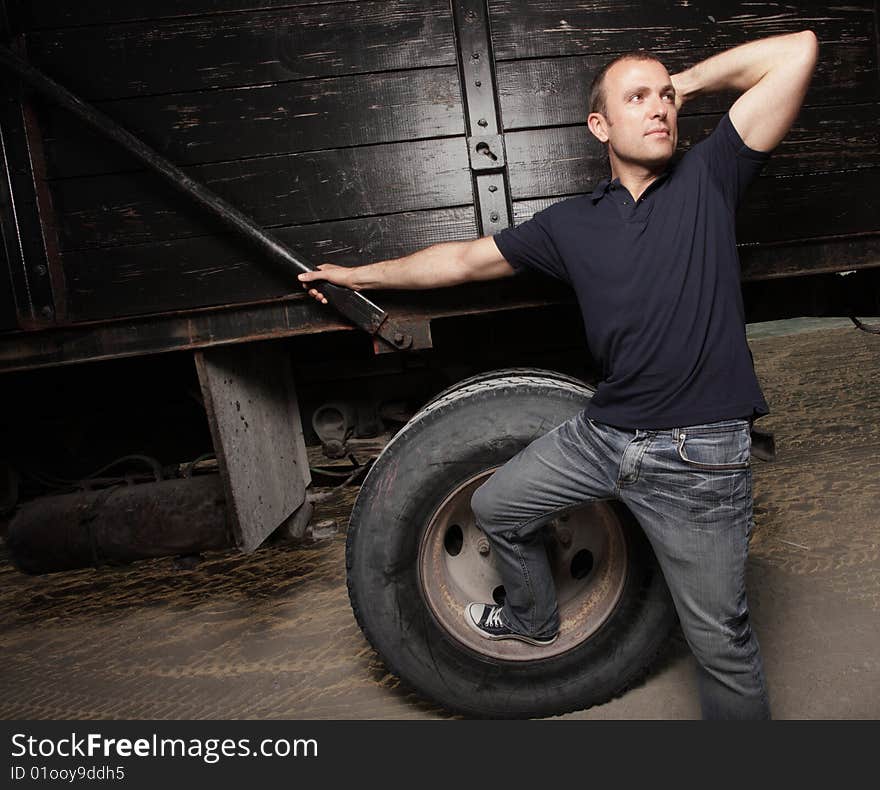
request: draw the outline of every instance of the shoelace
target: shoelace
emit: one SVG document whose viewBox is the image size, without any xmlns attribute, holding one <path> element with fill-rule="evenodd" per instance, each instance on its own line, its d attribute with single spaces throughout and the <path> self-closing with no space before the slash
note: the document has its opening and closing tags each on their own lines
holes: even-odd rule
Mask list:
<svg viewBox="0 0 880 790">
<path fill-rule="evenodd" d="M 486 625 L 490 627 L 499 628 L 505 626 L 501 619 L 502 606 L 495 606 L 486 619 Z"/>
</svg>

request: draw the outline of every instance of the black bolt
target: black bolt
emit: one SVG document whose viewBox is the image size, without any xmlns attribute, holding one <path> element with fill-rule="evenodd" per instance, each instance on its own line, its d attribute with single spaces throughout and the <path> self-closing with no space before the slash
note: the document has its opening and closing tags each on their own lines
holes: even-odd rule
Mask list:
<svg viewBox="0 0 880 790">
<path fill-rule="evenodd" d="M 41 264 L 37 264 L 34 268 L 35 273 L 39 276 L 44 276 L 47 271 L 45 265 Z"/>
<path fill-rule="evenodd" d="M 499 219 L 499 214 L 496 212 L 491 212 L 490 215 L 490 220 L 493 222 L 497 222 Z"/>
<path fill-rule="evenodd" d="M 480 80 L 476 80 L 474 84 L 475 84 L 476 87 L 481 87 L 482 84 Z"/>
<path fill-rule="evenodd" d="M 498 188 L 496 185 L 491 185 L 488 187 L 488 191 L 492 193 L 496 192 Z"/>
<path fill-rule="evenodd" d="M 40 312 L 43 317 L 47 318 L 51 318 L 53 315 L 53 310 L 51 306 L 46 305 L 41 308 Z"/>
</svg>

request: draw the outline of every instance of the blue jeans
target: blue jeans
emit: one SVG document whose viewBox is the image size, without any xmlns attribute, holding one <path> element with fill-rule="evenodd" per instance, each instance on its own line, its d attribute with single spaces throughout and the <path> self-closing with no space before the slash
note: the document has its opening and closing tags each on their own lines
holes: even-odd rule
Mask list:
<svg viewBox="0 0 880 790">
<path fill-rule="evenodd" d="M 476 490 L 471 502 L 476 521 L 491 543 L 505 589 L 504 620 L 516 632 L 546 638 L 560 628 L 556 594 L 540 529 L 561 510 L 592 500 L 618 498 L 630 509 L 651 543 L 671 593 L 685 637 L 698 662 L 698 682 L 703 718 L 770 718 L 759 644 L 750 626 L 745 587 L 745 571 L 749 537 L 753 528 L 750 420 L 734 419 L 662 430 L 623 429 L 592 421 L 582 412 L 526 446 Z"/>
</svg>

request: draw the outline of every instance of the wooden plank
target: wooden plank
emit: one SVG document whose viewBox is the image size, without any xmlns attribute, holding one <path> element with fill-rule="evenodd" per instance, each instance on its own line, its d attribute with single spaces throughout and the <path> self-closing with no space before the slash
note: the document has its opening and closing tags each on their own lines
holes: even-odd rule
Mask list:
<svg viewBox="0 0 880 790">
<path fill-rule="evenodd" d="M 356 3 L 322 4 L 283 9 L 37 32 L 28 36 L 28 54 L 32 63 L 85 99 L 90 100 L 260 84 L 328 76 L 457 64 L 451 14 L 447 0 L 365 0 Z"/>
<path fill-rule="evenodd" d="M 758 179 L 751 187 L 737 215 L 737 239 L 742 244 L 766 243 L 858 234 L 872 234 L 880 232 L 880 194 L 876 188 L 880 168 L 866 168 L 859 171 L 823 173 L 808 175 Z M 555 197 L 520 201 L 514 203 L 514 224 L 518 224 L 533 216 L 538 211 L 564 198 Z"/>
<path fill-rule="evenodd" d="M 67 253 L 64 258 L 68 289 L 70 317 L 73 321 L 92 320 L 278 297 L 288 293 L 300 293 L 300 286 L 285 276 L 275 275 L 250 249 L 227 235 Z M 281 241 L 316 263 L 331 262 L 340 265 L 360 265 L 390 258 L 401 257 L 430 244 L 475 238 L 478 232 L 472 206 L 461 208 L 407 213 L 283 228 L 274 233 Z"/>
<path fill-rule="evenodd" d="M 37 4 L 29 0 L 14 0 L 10 5 L 19 7 L 19 14 L 26 31 L 57 27 L 99 25 L 113 23 L 138 21 L 149 19 L 171 18 L 232 12 L 261 10 L 271 8 L 290 8 L 302 5 L 314 5 L 324 3 L 352 2 L 354 0 L 309 0 L 302 2 L 286 0 L 188 0 L 184 3 L 179 0 L 152 0 L 148 2 L 120 2 L 116 0 L 91 0 L 72 3 L 68 0 L 43 0 Z"/>
<path fill-rule="evenodd" d="M 470 204 L 473 197 L 465 138 L 448 138 L 439 140 L 402 143 L 277 156 L 185 168 L 186 172 L 264 226 L 277 226 Z M 150 172 L 130 173 L 54 181 L 52 194 L 60 217 L 62 249 L 69 249 L 111 244 L 130 244 L 219 233 L 218 224 Z"/>
<path fill-rule="evenodd" d="M 814 236 L 759 245 L 749 242 L 742 236 L 742 209 L 737 234 L 743 281 L 756 281 L 821 273 L 880 267 L 880 231 L 870 232 L 837 237 L 818 236 L 824 228 L 823 223 L 816 224 Z M 514 204 L 514 224 L 518 225 L 531 218 L 537 212 L 566 198 L 546 198 L 535 200 L 523 200 Z"/>
<path fill-rule="evenodd" d="M 742 277 L 743 281 L 754 281 L 795 277 L 806 274 L 846 271 L 880 267 L 880 235 L 861 235 L 850 237 L 810 240 L 798 243 L 767 244 L 759 246 L 746 246 L 739 249 Z"/>
<path fill-rule="evenodd" d="M 496 60 L 630 51 L 634 49 L 669 49 L 706 46 L 726 48 L 758 38 L 810 28 L 816 32 L 821 44 L 829 49 L 840 43 L 874 43 L 874 0 L 862 0 L 832 7 L 815 2 L 784 6 L 772 0 L 703 0 L 699 2 L 621 0 L 611 3 L 601 0 L 576 0 L 572 3 L 553 0 L 494 0 L 490 6 Z"/>
<path fill-rule="evenodd" d="M 339 331 L 356 332 L 366 354 L 370 353 L 371 339 L 306 295 L 301 293 L 284 299 L 260 304 L 236 304 L 149 316 L 124 318 L 107 322 L 87 322 L 39 332 L 19 332 L 0 335 L 0 373 L 163 352 L 186 351 L 265 339 L 296 337 L 320 333 L 326 335 Z M 559 301 L 572 302 L 572 297 L 558 283 L 547 278 L 510 278 L 502 281 L 427 291 L 383 292 L 377 295 L 395 320 L 414 336 L 413 350 L 431 348 L 430 323 L 434 318 L 484 314 L 545 306 Z"/>
<path fill-rule="evenodd" d="M 250 343 L 197 351 L 194 356 L 226 499 L 227 517 L 238 546 L 245 552 L 253 551 L 305 501 L 305 490 L 311 480 L 296 393 L 291 373 L 289 354 L 285 346 L 277 343 Z"/>
<path fill-rule="evenodd" d="M 585 123 L 588 112 L 587 104 L 589 87 L 596 73 L 611 57 L 605 54 L 503 62 L 497 64 L 496 75 L 505 131 L 543 126 Z M 830 106 L 880 101 L 880 87 L 875 44 L 869 41 L 853 42 L 845 41 L 823 50 L 805 100 L 805 106 Z M 717 53 L 719 49 L 702 48 L 670 51 L 653 50 L 672 74 Z M 688 103 L 683 109 L 683 115 L 726 111 L 736 96 L 727 92 L 707 94 Z"/>
<path fill-rule="evenodd" d="M 163 352 L 184 351 L 255 340 L 352 330 L 311 299 L 299 294 L 286 300 L 250 305 L 232 305 L 159 315 L 73 325 L 44 331 L 0 334 L 0 373 Z M 856 241 L 849 251 L 846 239 L 775 246 L 769 264 L 785 260 L 791 264 L 782 275 L 785 279 L 746 283 L 744 290 L 748 320 L 766 320 L 793 315 L 845 315 L 853 305 L 863 315 L 875 315 L 877 286 L 880 268 L 880 236 Z M 544 326 L 547 307 L 556 319 L 565 311 L 580 325 L 570 290 L 551 278 L 535 275 L 449 289 L 381 293 L 382 305 L 390 309 L 396 321 L 405 320 L 417 341 L 416 348 L 430 348 L 432 331 L 442 338 L 444 322 L 434 320 L 447 317 L 484 316 L 494 312 L 513 317 L 518 324 Z M 844 278 L 829 274 L 795 278 L 790 275 L 799 272 L 798 262 L 820 250 L 839 271 L 842 263 L 859 271 Z M 744 268 L 753 252 L 760 255 L 766 248 L 740 249 Z M 841 302 L 841 280 L 851 293 Z M 358 332 L 366 354 L 370 338 Z M 863 255 L 868 245 L 873 245 L 873 261 Z M 867 299 L 851 298 L 856 293 Z"/>
<path fill-rule="evenodd" d="M 457 68 L 443 68 L 381 73 L 364 80 L 362 76 L 329 78 L 242 89 L 237 88 L 100 102 L 98 108 L 180 166 L 232 159 L 465 134 L 461 96 Z M 48 104 L 41 112 L 50 178 L 88 175 L 141 168 L 141 164 L 122 150 L 112 146 L 64 110 Z"/>
<path fill-rule="evenodd" d="M 787 136 L 774 152 L 763 171 L 765 176 L 817 173 L 816 172 L 880 167 L 880 128 L 877 123 L 879 104 L 867 104 L 837 108 L 831 111 L 825 108 L 805 108 L 801 113 Z M 511 192 L 515 200 L 544 196 L 585 192 L 608 173 L 606 151 L 584 125 L 564 127 L 556 127 L 508 133 L 505 138 Z M 719 114 L 682 117 L 679 123 L 679 151 L 683 153 L 713 130 L 720 119 Z"/>
<path fill-rule="evenodd" d="M 875 233 L 880 231 L 880 192 L 876 189 L 880 169 L 872 168 L 851 172 L 796 176 L 785 178 L 759 178 L 750 191 L 738 215 L 738 240 L 743 243 L 761 243 L 802 239 L 817 236 Z"/>
<path fill-rule="evenodd" d="M 352 330 L 341 317 L 335 318 L 313 300 L 298 296 L 289 300 L 258 305 L 227 305 L 222 307 L 190 311 L 185 315 L 171 313 L 157 316 L 126 318 L 108 323 L 88 323 L 66 326 L 38 332 L 17 332 L 0 335 L 0 373 L 176 351 L 187 351 L 232 343 Z"/>
</svg>

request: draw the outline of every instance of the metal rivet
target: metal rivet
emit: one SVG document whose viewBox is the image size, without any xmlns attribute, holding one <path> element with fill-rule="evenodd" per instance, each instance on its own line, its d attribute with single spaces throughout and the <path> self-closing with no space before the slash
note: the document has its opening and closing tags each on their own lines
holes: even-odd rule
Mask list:
<svg viewBox="0 0 880 790">
<path fill-rule="evenodd" d="M 477 547 L 478 553 L 482 556 L 487 556 L 490 551 L 490 546 L 486 538 L 482 538 L 477 542 Z"/>
<path fill-rule="evenodd" d="M 481 87 L 482 84 L 480 80 L 478 80 L 474 83 L 476 87 Z"/>
<path fill-rule="evenodd" d="M 34 268 L 35 273 L 39 276 L 43 276 L 46 274 L 47 270 L 46 266 L 42 264 L 37 264 Z"/>
<path fill-rule="evenodd" d="M 41 308 L 40 313 L 45 317 L 50 319 L 53 315 L 53 310 L 51 306 L 46 305 Z"/>
<path fill-rule="evenodd" d="M 478 120 L 478 125 L 482 127 L 486 127 L 488 124 L 487 120 L 483 118 L 482 118 Z"/>
<path fill-rule="evenodd" d="M 491 185 L 488 187 L 488 191 L 493 193 L 497 191 L 498 187 L 495 185 Z"/>
<path fill-rule="evenodd" d="M 475 59 L 476 60 L 480 58 L 480 53 L 478 52 L 474 52 L 472 56 L 474 60 Z"/>
<path fill-rule="evenodd" d="M 393 339 L 394 343 L 399 344 L 403 343 L 404 339 L 404 338 L 403 334 L 399 332 L 395 332 L 393 336 Z"/>
<path fill-rule="evenodd" d="M 490 215 L 490 220 L 493 222 L 497 222 L 499 219 L 499 214 L 496 212 L 491 212 Z"/>
</svg>

